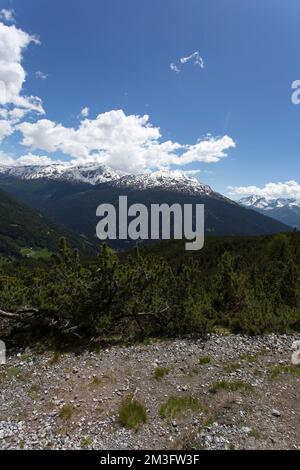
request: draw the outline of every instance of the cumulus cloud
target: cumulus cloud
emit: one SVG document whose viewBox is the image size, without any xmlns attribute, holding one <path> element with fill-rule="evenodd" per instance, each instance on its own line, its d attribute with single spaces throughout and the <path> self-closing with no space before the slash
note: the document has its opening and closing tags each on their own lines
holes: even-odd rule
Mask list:
<svg viewBox="0 0 300 470">
<path fill-rule="evenodd" d="M 21 166 L 35 165 L 44 166 L 54 164 L 63 164 L 67 165 L 66 163 L 58 160 L 52 160 L 49 156 L 39 155 L 35 155 L 29 152 L 28 154 L 21 156 L 17 158 L 13 158 L 13 156 L 0 151 L 0 165 L 5 166 L 12 166 L 16 167 Z"/>
<path fill-rule="evenodd" d="M 40 98 L 33 96 L 26 96 L 22 95 L 22 88 L 26 78 L 26 74 L 22 64 L 22 55 L 25 49 L 32 43 L 39 43 L 36 37 L 30 35 L 13 25 L 8 26 L 0 22 L 0 105 L 4 106 L 11 105 L 40 113 L 44 112 Z"/>
<path fill-rule="evenodd" d="M 181 159 L 184 164 L 195 162 L 215 163 L 227 156 L 226 150 L 230 149 L 235 147 L 236 145 L 232 138 L 226 135 L 225 136 L 216 138 L 211 136 L 207 136 L 206 138 L 198 142 L 197 144 L 188 146 L 188 150 L 182 155 Z"/>
<path fill-rule="evenodd" d="M 4 139 L 4 138 L 12 134 L 13 133 L 13 129 L 12 124 L 8 121 L 4 119 L 1 119 L 0 122 L 0 142 L 1 144 Z"/>
<path fill-rule="evenodd" d="M 231 187 L 229 188 L 231 196 L 244 196 L 255 195 L 263 197 L 267 199 L 288 198 L 294 198 L 300 201 L 300 184 L 293 180 L 275 183 L 271 182 L 267 183 L 265 186 L 261 187 L 253 186 Z"/>
<path fill-rule="evenodd" d="M 36 71 L 35 74 L 36 78 L 40 79 L 41 80 L 46 80 L 48 78 L 48 74 L 45 73 L 41 71 Z"/>
<path fill-rule="evenodd" d="M 1 9 L 0 12 L 0 19 L 5 21 L 9 23 L 14 23 L 15 21 L 15 13 L 13 9 Z"/>
<path fill-rule="evenodd" d="M 20 157 L 14 161 L 15 166 L 32 165 L 42 165 L 40 166 L 50 165 L 54 163 L 62 163 L 61 161 L 55 160 L 55 161 L 48 156 L 41 155 L 35 155 L 31 153 L 27 153 L 29 154 Z"/>
<path fill-rule="evenodd" d="M 227 156 L 226 151 L 235 146 L 235 142 L 228 136 L 218 137 L 207 136 L 202 140 L 192 145 L 185 145 L 175 142 L 162 140 L 160 129 L 151 125 L 148 115 L 127 115 L 121 110 L 114 110 L 100 114 L 94 119 L 83 119 L 77 128 L 67 127 L 46 119 L 41 119 L 34 123 L 25 121 L 17 126 L 23 136 L 22 144 L 34 150 L 40 150 L 51 153 L 62 152 L 78 163 L 94 162 L 105 163 L 118 170 L 137 172 L 152 168 L 159 168 L 172 165 L 182 166 L 194 162 L 216 162 Z"/>
<path fill-rule="evenodd" d="M 188 56 L 182 57 L 179 60 L 180 64 L 184 65 L 191 61 L 192 61 L 194 65 L 200 67 L 202 70 L 204 67 L 204 61 L 199 52 L 200 51 L 196 51 Z M 182 71 L 180 65 L 173 63 L 170 64 L 170 69 L 176 73 L 178 74 Z"/>
</svg>

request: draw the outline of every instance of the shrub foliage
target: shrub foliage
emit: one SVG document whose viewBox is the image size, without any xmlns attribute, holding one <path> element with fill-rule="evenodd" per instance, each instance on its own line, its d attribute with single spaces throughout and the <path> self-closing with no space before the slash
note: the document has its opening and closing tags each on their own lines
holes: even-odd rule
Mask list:
<svg viewBox="0 0 300 470">
<path fill-rule="evenodd" d="M 151 249 L 135 250 L 129 254 L 118 254 L 104 244 L 95 260 L 81 262 L 77 251 L 69 248 L 63 238 L 57 252 L 48 262 L 16 261 L 0 264 L 0 311 L 17 312 L 25 308 L 34 308 L 38 313 L 38 322 L 34 323 L 34 328 L 68 333 L 91 338 L 106 338 L 118 335 L 124 340 L 133 337 L 174 336 L 190 334 L 203 335 L 218 328 L 226 328 L 233 332 L 241 332 L 249 334 L 259 334 L 269 332 L 284 332 L 300 329 L 300 264 L 299 233 L 254 239 L 238 239 L 234 242 L 226 240 L 211 241 L 201 255 L 189 255 L 179 260 L 175 249 L 170 257 L 170 246 L 162 244 Z"/>
</svg>

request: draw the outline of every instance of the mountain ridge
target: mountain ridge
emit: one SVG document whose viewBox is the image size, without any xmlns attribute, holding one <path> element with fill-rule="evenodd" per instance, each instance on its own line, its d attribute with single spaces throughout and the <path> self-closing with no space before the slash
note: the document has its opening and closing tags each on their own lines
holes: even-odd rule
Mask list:
<svg viewBox="0 0 300 470">
<path fill-rule="evenodd" d="M 300 229 L 300 202 L 295 198 L 268 198 L 255 195 L 250 195 L 239 200 L 238 203 L 245 207 L 256 211 L 262 214 L 267 215 L 277 220 L 290 226 L 295 228 Z"/>
<path fill-rule="evenodd" d="M 74 168 L 71 173 L 57 168 L 43 168 L 42 172 L 38 166 L 0 170 L 0 187 L 31 206 L 43 212 L 54 221 L 65 226 L 79 234 L 83 234 L 89 239 L 95 239 L 95 229 L 99 220 L 96 216 L 96 209 L 100 203 L 109 203 L 117 207 L 119 195 L 128 195 L 128 204 L 140 203 L 146 205 L 166 203 L 170 205 L 175 203 L 184 204 L 205 204 L 205 230 L 208 235 L 258 235 L 289 231 L 291 227 L 276 220 L 244 207 L 236 202 L 214 191 L 211 187 L 180 171 L 173 171 L 161 170 L 151 173 L 127 175 L 117 174 L 106 166 L 100 165 L 93 166 L 88 165 Z M 128 246 L 128 242 L 124 242 L 124 246 Z"/>
</svg>

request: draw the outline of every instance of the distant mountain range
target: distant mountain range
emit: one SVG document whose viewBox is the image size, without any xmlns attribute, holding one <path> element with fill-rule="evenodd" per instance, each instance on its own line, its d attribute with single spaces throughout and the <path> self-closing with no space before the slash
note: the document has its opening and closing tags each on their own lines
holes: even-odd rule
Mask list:
<svg viewBox="0 0 300 470">
<path fill-rule="evenodd" d="M 283 223 L 295 228 L 300 229 L 300 202 L 293 198 L 287 198 L 269 199 L 255 195 L 251 195 L 251 196 L 240 199 L 239 203 L 245 207 L 255 210 L 261 213 L 269 216 Z"/>
<path fill-rule="evenodd" d="M 184 204 L 197 203 L 205 204 L 205 228 L 207 234 L 216 235 L 259 235 L 291 230 L 289 226 L 260 213 L 256 210 L 250 210 L 214 191 L 207 185 L 201 183 L 196 179 L 180 171 L 159 171 L 152 173 L 133 175 L 123 174 L 103 165 L 65 166 L 60 165 L 12 167 L 0 167 L 0 187 L 31 206 L 43 212 L 54 221 L 65 226 L 90 240 L 95 242 L 95 228 L 98 221 L 96 217 L 96 209 L 99 204 L 107 202 L 117 205 L 119 195 L 128 195 L 128 204 L 137 203 L 142 203 L 148 206 L 152 203 Z M 121 248 L 127 247 L 127 242 L 122 242 Z"/>
</svg>

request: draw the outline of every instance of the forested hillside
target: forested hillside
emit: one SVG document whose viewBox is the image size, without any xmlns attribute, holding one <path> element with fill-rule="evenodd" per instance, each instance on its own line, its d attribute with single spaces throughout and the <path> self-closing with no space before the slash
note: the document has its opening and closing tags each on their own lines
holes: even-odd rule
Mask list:
<svg viewBox="0 0 300 470">
<path fill-rule="evenodd" d="M 87 255 L 91 255 L 95 253 L 95 247 L 82 237 L 48 220 L 43 214 L 36 210 L 30 208 L 23 203 L 18 201 L 6 193 L 0 190 L 0 256 L 40 256 L 47 257 L 57 248 L 59 240 L 62 236 L 66 237 L 72 247 L 78 248 L 81 253 Z"/>
</svg>

